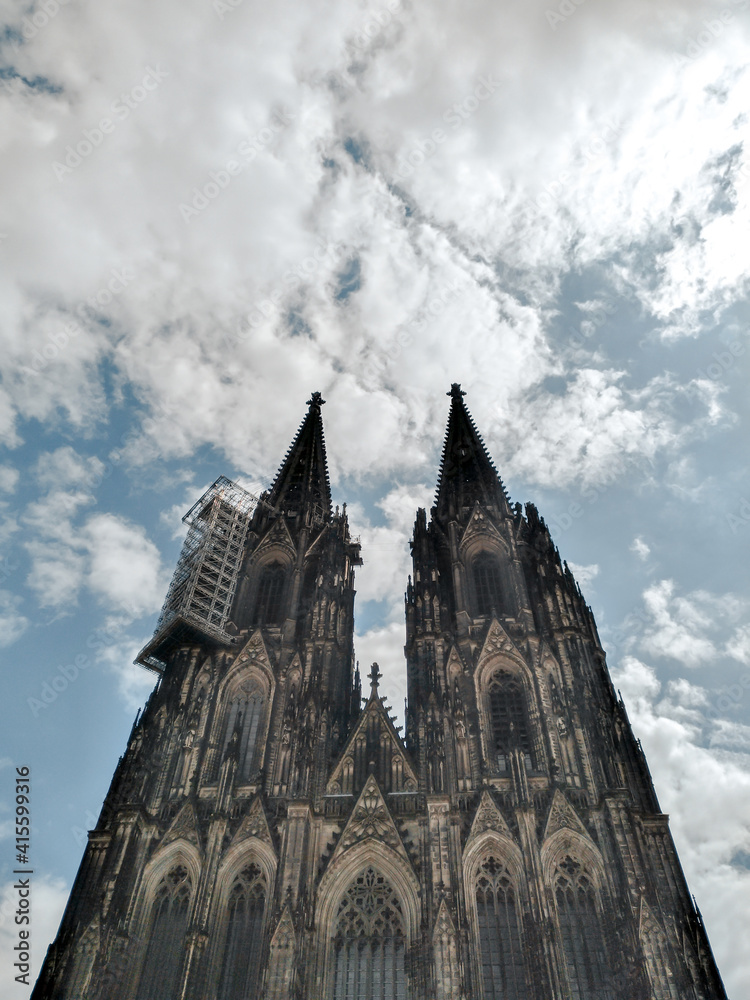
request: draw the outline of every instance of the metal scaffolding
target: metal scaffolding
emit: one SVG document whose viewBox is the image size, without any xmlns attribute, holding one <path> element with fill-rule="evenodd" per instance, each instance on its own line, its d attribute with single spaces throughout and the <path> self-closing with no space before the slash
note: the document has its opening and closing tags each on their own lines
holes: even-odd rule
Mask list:
<svg viewBox="0 0 750 1000">
<path fill-rule="evenodd" d="M 258 498 L 222 475 L 182 518 L 189 528 L 175 572 L 166 597 L 153 639 L 140 653 L 136 662 L 161 672 L 165 664 L 163 657 L 171 646 L 189 631 L 197 631 L 223 642 L 232 642 L 232 637 L 224 630 L 231 612 L 248 529 Z"/>
</svg>

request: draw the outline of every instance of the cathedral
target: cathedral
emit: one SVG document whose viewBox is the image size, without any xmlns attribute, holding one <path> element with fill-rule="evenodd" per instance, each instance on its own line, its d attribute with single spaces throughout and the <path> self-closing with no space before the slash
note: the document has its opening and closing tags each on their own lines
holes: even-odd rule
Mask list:
<svg viewBox="0 0 750 1000">
<path fill-rule="evenodd" d="M 31 1000 L 727 1000 L 703 924 L 690 894 L 641 749 L 611 682 L 592 613 L 534 505 L 512 505 L 457 385 L 453 384 L 434 507 L 417 510 L 412 541 L 413 570 L 405 592 L 407 700 L 404 728 L 389 709 L 377 663 L 361 678 L 353 649 L 355 569 L 362 561 L 344 509 L 332 506 L 321 412 L 323 400 L 317 392 L 270 489 L 257 498 L 221 477 L 186 515 L 188 533 L 155 635 L 138 657 L 159 679 L 132 731 L 85 852 L 56 940 L 50 947 Z"/>
</svg>

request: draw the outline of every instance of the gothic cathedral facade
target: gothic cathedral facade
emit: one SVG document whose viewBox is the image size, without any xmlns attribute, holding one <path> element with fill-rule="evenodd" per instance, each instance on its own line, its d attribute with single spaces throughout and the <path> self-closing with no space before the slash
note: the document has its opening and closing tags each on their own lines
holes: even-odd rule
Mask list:
<svg viewBox="0 0 750 1000">
<path fill-rule="evenodd" d="M 344 510 L 332 508 L 318 392 L 269 491 L 253 501 L 229 480 L 219 480 L 193 509 L 190 532 L 156 634 L 139 659 L 161 676 L 133 730 L 88 844 L 57 938 L 50 948 L 31 1000 L 727 1000 L 699 913 L 692 901 L 639 744 L 610 680 L 592 613 L 533 505 L 512 505 L 464 403 L 460 385 L 454 385 L 434 508 L 417 510 L 412 544 L 413 568 L 405 596 L 408 694 L 404 737 L 379 690 L 380 669 L 373 664 L 363 698 L 353 650 L 354 568 L 362 562 Z"/>
</svg>

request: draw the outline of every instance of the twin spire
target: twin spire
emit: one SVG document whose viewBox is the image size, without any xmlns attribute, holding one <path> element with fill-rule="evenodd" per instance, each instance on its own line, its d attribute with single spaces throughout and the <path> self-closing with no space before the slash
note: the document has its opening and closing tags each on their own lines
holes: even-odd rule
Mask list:
<svg viewBox="0 0 750 1000">
<path fill-rule="evenodd" d="M 272 486 L 269 501 L 273 507 L 289 515 L 296 515 L 310 510 L 315 520 L 327 520 L 332 512 L 331 492 L 328 474 L 321 409 L 325 402 L 320 392 L 314 392 L 307 402 L 309 409 L 283 461 Z"/>
<path fill-rule="evenodd" d="M 447 395 L 451 396 L 451 406 L 442 455 L 435 502 L 438 516 L 454 514 L 478 501 L 507 508 L 508 500 L 501 480 L 463 400 L 465 394 L 458 383 L 454 383 Z M 294 515 L 310 510 L 320 519 L 327 520 L 333 512 L 321 413 L 324 402 L 320 392 L 313 392 L 307 403 L 309 409 L 283 461 L 272 486 L 269 501 L 277 510 Z"/>
<path fill-rule="evenodd" d="M 453 383 L 448 394 L 451 398 L 451 406 L 442 455 L 435 502 L 438 516 L 457 515 L 463 507 L 472 506 L 477 501 L 487 505 L 498 505 L 504 509 L 508 509 L 508 498 L 501 480 L 463 400 L 465 394 L 458 383 Z"/>
</svg>

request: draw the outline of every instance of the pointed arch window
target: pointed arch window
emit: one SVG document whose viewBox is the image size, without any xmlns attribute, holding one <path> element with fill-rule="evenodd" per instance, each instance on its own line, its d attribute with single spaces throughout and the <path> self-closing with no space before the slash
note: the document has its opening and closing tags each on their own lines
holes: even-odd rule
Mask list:
<svg viewBox="0 0 750 1000">
<path fill-rule="evenodd" d="M 610 985 L 601 917 L 598 910 L 596 888 L 580 863 L 568 856 L 557 867 L 554 878 L 554 889 L 571 1000 L 614 1000 Z"/>
<path fill-rule="evenodd" d="M 265 712 L 266 700 L 264 689 L 258 682 L 249 681 L 234 693 L 229 703 L 224 732 L 224 740 L 221 757 L 222 761 L 229 747 L 230 741 L 236 732 L 238 761 L 237 776 L 240 781 L 252 781 L 255 775 L 256 747 L 259 733 Z"/>
<path fill-rule="evenodd" d="M 472 562 L 472 574 L 474 587 L 475 605 L 475 613 L 477 617 L 490 617 L 493 613 L 498 614 L 503 612 L 505 606 L 500 567 L 496 556 L 488 552 L 480 552 Z"/>
<path fill-rule="evenodd" d="M 522 681 L 516 676 L 505 671 L 498 671 L 493 675 L 488 688 L 490 717 L 492 738 L 492 748 L 498 768 L 502 772 L 508 771 L 510 754 L 513 749 L 519 748 L 523 753 L 527 770 L 533 770 L 535 764 L 531 732 L 528 719 L 526 694 Z"/>
<path fill-rule="evenodd" d="M 177 1000 L 180 983 L 180 977 L 192 890 L 191 882 L 187 869 L 180 864 L 170 870 L 159 883 L 153 900 L 150 930 L 148 934 L 148 946 L 138 987 L 137 1000 Z"/>
<path fill-rule="evenodd" d="M 74 997 L 85 996 L 91 976 L 98 946 L 99 937 L 97 932 L 90 927 L 83 937 L 73 962 L 68 986 L 69 996 Z"/>
<path fill-rule="evenodd" d="M 277 626 L 282 623 L 284 610 L 285 568 L 280 562 L 273 562 L 263 567 L 260 574 L 256 607 L 255 620 L 258 625 Z"/>
<path fill-rule="evenodd" d="M 497 858 L 490 856 L 482 864 L 475 883 L 475 896 L 479 937 L 482 992 L 483 1000 L 525 1000 L 528 996 L 526 985 L 517 902 L 512 880 L 506 868 Z"/>
<path fill-rule="evenodd" d="M 400 903 L 388 881 L 372 867 L 368 867 L 350 886 L 341 901 L 337 915 L 334 939 L 333 1000 L 406 1000 L 408 995 L 405 957 L 406 947 L 403 915 Z"/>
<path fill-rule="evenodd" d="M 244 1000 L 257 996 L 263 938 L 263 929 L 267 890 L 265 879 L 259 867 L 252 863 L 243 869 L 235 881 L 229 894 L 227 928 L 221 970 L 220 986 L 218 996 L 223 1000 Z"/>
</svg>

